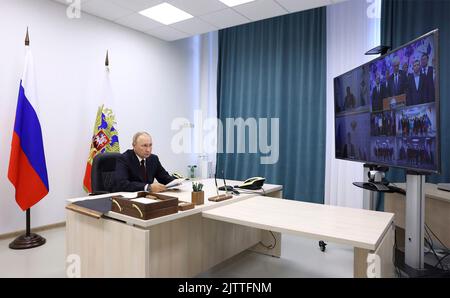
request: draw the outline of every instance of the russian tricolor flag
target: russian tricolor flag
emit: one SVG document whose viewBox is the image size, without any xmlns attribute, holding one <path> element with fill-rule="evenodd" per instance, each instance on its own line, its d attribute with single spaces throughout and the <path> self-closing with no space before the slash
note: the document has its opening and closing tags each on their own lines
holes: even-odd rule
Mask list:
<svg viewBox="0 0 450 298">
<path fill-rule="evenodd" d="M 36 89 L 34 74 L 33 61 L 30 49 L 27 46 L 24 73 L 20 84 L 14 129 L 12 140 L 8 177 L 11 182 L 15 187 L 16 191 L 15 197 L 18 204 L 24 211 L 30 208 L 48 194 L 49 188 L 41 127 L 38 116 Z"/>
</svg>

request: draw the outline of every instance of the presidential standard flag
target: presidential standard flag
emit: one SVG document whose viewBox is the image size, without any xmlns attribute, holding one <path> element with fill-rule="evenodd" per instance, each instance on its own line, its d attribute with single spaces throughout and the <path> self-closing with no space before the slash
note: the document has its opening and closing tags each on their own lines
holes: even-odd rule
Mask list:
<svg viewBox="0 0 450 298">
<path fill-rule="evenodd" d="M 109 79 L 109 73 L 108 60 L 107 58 L 104 84 L 101 101 L 102 99 L 103 104 L 99 106 L 97 113 L 90 150 L 85 172 L 83 183 L 83 187 L 86 192 L 92 193 L 91 182 L 91 172 L 93 160 L 96 155 L 106 152 L 120 152 L 118 133 L 116 126 L 116 122 L 115 115 L 112 108 L 113 102 L 112 94 Z"/>
<path fill-rule="evenodd" d="M 25 66 L 23 75 L 20 83 L 17 107 L 12 141 L 8 174 L 8 178 L 15 187 L 15 199 L 18 204 L 24 211 L 30 208 L 48 194 L 49 188 L 41 127 L 38 115 L 38 97 L 37 99 L 32 53 L 27 45 L 26 49 Z"/>
</svg>

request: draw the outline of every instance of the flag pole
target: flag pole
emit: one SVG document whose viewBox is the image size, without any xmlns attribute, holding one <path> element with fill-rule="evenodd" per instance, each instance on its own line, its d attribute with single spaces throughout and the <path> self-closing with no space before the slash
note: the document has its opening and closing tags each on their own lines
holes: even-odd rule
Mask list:
<svg viewBox="0 0 450 298">
<path fill-rule="evenodd" d="M 30 217 L 30 208 L 26 210 L 26 236 L 28 237 L 31 235 L 30 220 L 31 222 Z"/>
<path fill-rule="evenodd" d="M 26 211 L 26 229 L 25 233 L 17 237 L 14 241 L 9 244 L 9 249 L 27 249 L 37 247 L 42 245 L 46 243 L 46 239 L 39 235 L 31 232 L 31 228 L 30 209 L 29 207 Z M 28 26 L 27 28 L 25 40 L 25 45 L 27 48 L 30 44 L 30 40 L 28 30 Z"/>
<path fill-rule="evenodd" d="M 29 46 L 30 45 L 30 41 L 29 37 L 28 26 L 27 28 L 25 40 L 25 46 Z"/>
<path fill-rule="evenodd" d="M 30 229 L 31 224 L 30 215 L 30 209 L 26 209 L 26 229 L 25 234 L 23 234 L 17 237 L 14 241 L 9 244 L 9 248 L 17 250 L 28 249 L 40 246 L 46 243 L 46 239 L 39 235 L 34 233 L 31 233 L 31 227 Z"/>
</svg>

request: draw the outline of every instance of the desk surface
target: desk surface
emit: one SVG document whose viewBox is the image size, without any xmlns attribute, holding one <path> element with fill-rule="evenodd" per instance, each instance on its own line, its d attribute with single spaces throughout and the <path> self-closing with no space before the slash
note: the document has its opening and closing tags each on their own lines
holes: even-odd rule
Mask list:
<svg viewBox="0 0 450 298">
<path fill-rule="evenodd" d="M 440 190 L 437 188 L 437 184 L 427 183 L 425 183 L 425 196 L 431 198 L 443 201 L 450 203 L 450 192 L 446 191 Z M 405 190 L 406 190 L 406 183 L 392 183 L 396 186 Z"/>
<path fill-rule="evenodd" d="M 310 203 L 288 200 L 280 200 L 267 197 L 257 196 L 215 209 L 202 211 L 203 216 L 207 218 L 283 233 L 305 236 L 331 242 L 340 243 L 366 249 L 375 250 L 384 236 L 393 221 L 394 214 L 390 213 Z"/>
<path fill-rule="evenodd" d="M 137 226 L 146 228 L 158 224 L 202 212 L 203 211 L 237 202 L 266 193 L 270 193 L 282 190 L 282 185 L 265 184 L 263 187 L 264 191 L 260 190 L 256 191 L 244 190 L 239 189 L 240 195 L 233 195 L 233 198 L 219 202 L 214 202 L 208 201 L 208 198 L 217 195 L 214 179 L 205 179 L 200 181 L 204 184 L 203 188 L 205 193 L 204 204 L 195 206 L 195 208 L 188 210 L 148 220 L 143 220 L 114 212 L 108 212 L 106 215 L 111 218 L 118 219 Z M 169 191 L 162 193 L 165 195 L 176 197 L 181 201 L 191 202 L 192 183 L 189 181 L 180 186 L 177 191 Z M 72 203 L 76 201 L 100 198 L 105 197 L 109 197 L 113 195 L 126 195 L 131 193 L 118 192 L 120 193 L 114 193 L 95 196 L 88 196 L 70 199 L 67 200 L 68 203 Z M 241 181 L 227 180 L 227 185 L 231 185 L 233 186 L 242 183 Z M 222 181 L 218 179 L 218 185 L 219 187 L 223 185 Z M 219 191 L 219 194 L 225 194 L 225 191 Z"/>
</svg>

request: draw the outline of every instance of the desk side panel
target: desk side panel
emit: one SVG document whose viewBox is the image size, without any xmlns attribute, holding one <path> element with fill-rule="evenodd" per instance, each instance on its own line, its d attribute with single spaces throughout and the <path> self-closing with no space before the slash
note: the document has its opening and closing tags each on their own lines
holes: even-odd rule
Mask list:
<svg viewBox="0 0 450 298">
<path fill-rule="evenodd" d="M 192 277 L 198 274 L 202 271 L 202 218 L 200 213 L 190 216 L 152 226 L 149 231 L 150 242 L 149 249 L 149 277 Z"/>
<path fill-rule="evenodd" d="M 148 275 L 148 266 L 146 260 L 148 253 L 148 231 L 108 219 L 97 219 L 67 210 L 66 213 L 66 251 L 67 255 L 74 254 L 80 256 L 80 261 L 81 277 L 144 277 Z"/>
<path fill-rule="evenodd" d="M 260 242 L 262 238 L 260 229 L 214 220 L 205 218 L 203 218 L 203 235 L 204 251 L 202 256 L 203 272 L 218 264 L 245 250 L 246 250 Z"/>
<path fill-rule="evenodd" d="M 354 247 L 354 278 L 360 278 L 373 277 L 390 278 L 395 277 L 394 256 L 394 237 L 395 235 L 393 222 L 386 232 L 382 240 L 375 251 Z M 376 258 L 368 260 L 368 254 L 375 254 Z"/>
<path fill-rule="evenodd" d="M 404 229 L 405 225 L 405 196 L 400 194 L 394 193 L 386 193 L 385 196 L 384 211 L 386 212 L 390 212 L 395 214 L 394 222 L 396 226 L 398 226 Z"/>
<path fill-rule="evenodd" d="M 148 267 L 149 235 L 149 231 L 113 220 L 103 219 L 104 233 L 104 275 L 106 277 L 144 277 L 148 276 Z"/>
<path fill-rule="evenodd" d="M 278 232 L 274 232 L 265 230 L 262 230 L 262 238 L 261 242 L 251 248 L 252 251 L 259 253 L 264 254 L 275 257 L 281 257 L 282 234 Z M 278 190 L 265 195 L 269 197 L 278 198 L 282 199 L 282 190 Z M 274 247 L 270 248 L 271 245 L 274 245 Z"/>
<path fill-rule="evenodd" d="M 66 256 L 75 255 L 79 257 L 80 263 L 80 277 L 104 277 L 104 256 L 103 247 L 104 249 L 103 221 L 77 213 L 72 211 L 66 210 Z"/>
<path fill-rule="evenodd" d="M 448 230 L 450 226 L 450 202 L 445 200 L 432 198 L 426 195 L 425 204 L 425 222 L 431 229 L 447 247 L 450 247 L 450 234 Z M 397 194 L 386 194 L 385 203 L 385 211 L 395 213 L 395 224 L 402 229 L 405 230 L 405 196 Z M 398 246 L 404 246 L 404 240 L 402 239 Z"/>
</svg>

